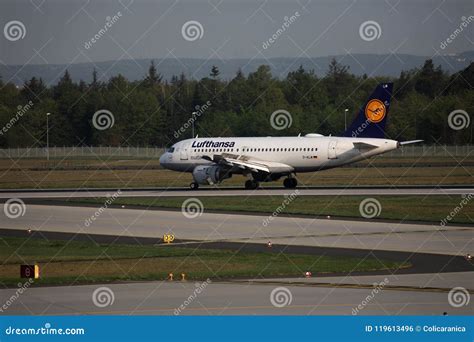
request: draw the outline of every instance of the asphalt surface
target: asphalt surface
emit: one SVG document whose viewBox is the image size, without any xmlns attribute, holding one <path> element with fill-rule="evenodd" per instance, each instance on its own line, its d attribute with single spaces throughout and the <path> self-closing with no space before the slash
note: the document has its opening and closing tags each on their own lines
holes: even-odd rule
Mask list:
<svg viewBox="0 0 474 342">
<path fill-rule="evenodd" d="M 152 315 L 240 315 L 244 314 L 269 315 L 441 315 L 445 312 L 450 315 L 473 315 L 473 301 L 456 308 L 449 304 L 448 293 L 444 291 L 379 289 L 376 294 L 373 288 L 355 288 L 300 286 L 281 284 L 209 283 L 203 286 L 203 282 L 171 282 L 161 281 L 105 285 L 108 289 L 98 289 L 104 285 L 70 286 L 49 288 L 29 288 L 8 306 L 0 315 L 64 315 L 87 314 Z M 0 293 L 0 298 L 6 300 L 15 294 L 16 289 L 2 289 Z M 288 304 L 281 307 L 273 305 L 271 299 L 273 290 L 280 292 L 280 301 L 274 301 L 277 305 Z M 106 293 L 100 302 L 96 301 L 101 307 L 94 304 L 94 294 L 96 290 Z M 378 282 L 384 281 L 384 276 L 379 276 Z M 201 293 L 195 292 L 198 287 Z"/>
<path fill-rule="evenodd" d="M 326 284 L 334 286 L 340 285 L 342 286 L 351 285 L 355 285 L 363 287 L 370 287 L 383 281 L 387 288 L 401 288 L 414 290 L 418 289 L 433 290 L 442 290 L 449 291 L 449 289 L 460 286 L 473 292 L 474 290 L 474 266 L 470 272 L 444 272 L 417 274 L 398 274 L 376 275 L 351 275 L 336 277 L 322 277 L 317 275 L 307 278 L 289 278 L 267 279 L 256 279 L 252 281 L 261 283 L 276 282 L 290 284 L 300 284 L 317 285 Z"/>
<path fill-rule="evenodd" d="M 399 195 L 420 195 L 424 196 L 445 195 L 462 195 L 474 193 L 474 188 L 469 186 L 457 187 L 400 187 L 396 188 L 388 187 L 375 187 L 342 188 L 340 187 L 326 187 L 298 188 L 298 196 L 337 196 L 358 195 L 365 196 L 388 195 L 396 196 Z M 296 189 L 286 189 L 274 187 L 267 187 L 254 190 L 245 190 L 241 188 L 219 188 L 203 188 L 195 191 L 185 188 L 164 188 L 142 189 L 124 189 L 121 196 L 125 197 L 170 197 L 199 196 L 265 196 L 269 195 L 280 196 L 289 195 L 294 193 Z M 119 189 L 91 189 L 69 190 L 0 190 L 0 199 L 19 198 L 25 199 L 54 198 L 87 198 L 112 196 Z"/>
<path fill-rule="evenodd" d="M 164 234 L 171 233 L 179 240 L 223 241 L 266 243 L 270 240 L 273 244 L 384 250 L 457 255 L 474 254 L 474 226 L 450 226 L 444 227 L 434 224 L 395 223 L 366 220 L 356 221 L 294 217 L 276 217 L 265 226 L 264 221 L 269 216 L 257 215 L 243 215 L 220 213 L 208 213 L 204 211 L 192 218 L 187 217 L 180 211 L 164 211 L 156 210 L 109 208 L 100 212 L 98 207 L 49 206 L 28 204 L 23 216 L 13 219 L 6 217 L 4 213 L 0 213 L 0 228 L 6 229 L 95 234 L 136 237 L 144 237 L 160 239 Z M 88 223 L 88 219 L 94 216 L 95 220 Z"/>
<path fill-rule="evenodd" d="M 176 247 L 200 244 L 202 248 L 231 248 L 237 244 L 248 249 L 265 249 L 267 241 L 271 241 L 275 252 L 283 250 L 289 253 L 323 253 L 327 255 L 370 255 L 381 258 L 407 260 L 414 263 L 414 267 L 405 274 L 388 272 L 368 275 L 353 274 L 339 277 L 315 275 L 310 278 L 255 279 L 226 282 L 212 282 L 196 295 L 197 283 L 157 281 L 115 284 L 28 288 L 22 295 L 12 301 L 16 288 L 0 290 L 0 304 L 8 304 L 0 315 L 128 314 L 137 315 L 234 315 L 245 314 L 268 315 L 428 315 L 470 315 L 474 314 L 472 300 L 458 307 L 450 305 L 448 292 L 455 286 L 467 288 L 467 299 L 471 297 L 473 278 L 472 264 L 462 257 L 474 250 L 473 233 L 474 227 L 457 226 L 440 229 L 440 225 L 322 219 L 277 217 L 266 227 L 262 223 L 266 216 L 204 213 L 193 218 L 185 217 L 181 211 L 169 211 L 109 208 L 97 215 L 98 207 L 51 206 L 27 204 L 24 215 L 14 219 L 0 215 L 0 234 L 27 236 L 55 234 L 64 238 L 78 234 L 91 234 L 98 239 L 119 238 L 138 243 L 159 243 L 164 233 L 174 233 L 177 239 Z M 93 304 L 93 292 L 103 286 L 110 289 L 114 302 L 105 306 Z M 271 302 L 271 291 L 281 287 L 286 287 L 286 296 L 291 298 L 286 306 L 278 307 Z M 378 283 L 389 279 L 382 290 L 374 294 L 374 283 Z M 86 224 L 86 218 L 97 217 L 92 223 Z"/>
</svg>

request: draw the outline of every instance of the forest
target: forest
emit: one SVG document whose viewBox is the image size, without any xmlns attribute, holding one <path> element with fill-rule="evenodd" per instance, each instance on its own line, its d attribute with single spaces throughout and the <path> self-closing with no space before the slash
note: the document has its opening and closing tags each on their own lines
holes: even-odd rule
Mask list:
<svg viewBox="0 0 474 342">
<path fill-rule="evenodd" d="M 239 70 L 231 80 L 221 79 L 218 67 L 213 67 L 208 76 L 199 80 L 189 79 L 183 73 L 165 81 L 152 60 L 147 73 L 140 81 L 129 81 L 119 74 L 107 80 L 98 79 L 97 72 L 93 71 L 91 83 L 73 81 L 66 69 L 57 84 L 48 86 L 40 79 L 33 77 L 20 87 L 0 79 L 0 148 L 29 147 L 42 147 L 46 145 L 47 113 L 51 113 L 48 118 L 49 146 L 169 146 L 175 142 L 192 136 L 191 122 L 194 122 L 195 131 L 200 137 L 213 136 L 244 136 L 293 135 L 312 133 L 339 135 L 344 129 L 344 112 L 346 108 L 348 125 L 367 97 L 379 82 L 392 81 L 394 85 L 393 100 L 388 119 L 387 138 L 402 140 L 423 139 L 426 144 L 472 144 L 472 125 L 459 130 L 453 129 L 448 125 L 448 116 L 454 110 L 463 110 L 471 114 L 474 108 L 474 63 L 451 76 L 428 60 L 419 68 L 401 72 L 398 78 L 358 76 L 353 75 L 349 68 L 332 59 L 324 76 L 300 67 L 288 73 L 285 78 L 274 78 L 268 65 L 261 65 L 255 72 L 245 75 Z M 270 117 L 277 110 L 285 110 L 291 114 L 291 126 L 281 130 L 273 128 Z M 106 110 L 113 118 L 106 127 L 96 128 L 94 113 Z"/>
</svg>

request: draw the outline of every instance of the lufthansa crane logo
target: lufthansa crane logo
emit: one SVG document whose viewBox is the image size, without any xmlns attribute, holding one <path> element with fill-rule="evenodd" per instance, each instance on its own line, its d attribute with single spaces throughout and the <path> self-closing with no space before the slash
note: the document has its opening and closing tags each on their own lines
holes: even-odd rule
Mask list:
<svg viewBox="0 0 474 342">
<path fill-rule="evenodd" d="M 386 112 L 386 108 L 383 102 L 377 99 L 374 99 L 369 101 L 365 109 L 365 115 L 368 120 L 373 123 L 377 123 L 383 120 L 385 116 Z"/>
</svg>

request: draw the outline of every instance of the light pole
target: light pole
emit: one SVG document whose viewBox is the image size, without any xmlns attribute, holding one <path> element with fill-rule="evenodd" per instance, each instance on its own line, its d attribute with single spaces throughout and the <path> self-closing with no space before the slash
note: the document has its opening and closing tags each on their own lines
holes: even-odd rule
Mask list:
<svg viewBox="0 0 474 342">
<path fill-rule="evenodd" d="M 47 159 L 49 162 L 49 116 L 52 114 L 48 112 L 49 113 L 46 113 L 47 128 L 46 132 L 47 138 L 46 136 L 47 140 Z"/>
<path fill-rule="evenodd" d="M 194 127 L 195 116 L 197 112 L 192 112 L 192 138 L 196 137 L 195 136 L 194 134 L 195 132 L 195 125 Z"/>
<path fill-rule="evenodd" d="M 344 111 L 345 125 L 345 130 L 347 130 L 347 113 L 349 109 L 347 107 Z"/>
</svg>

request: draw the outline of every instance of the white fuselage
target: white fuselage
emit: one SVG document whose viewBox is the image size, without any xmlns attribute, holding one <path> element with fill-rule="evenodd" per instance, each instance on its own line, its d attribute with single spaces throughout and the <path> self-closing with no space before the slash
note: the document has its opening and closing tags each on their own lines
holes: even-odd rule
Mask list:
<svg viewBox="0 0 474 342">
<path fill-rule="evenodd" d="M 183 140 L 173 145 L 170 151 L 163 154 L 160 158 L 161 165 L 168 169 L 177 171 L 192 172 L 196 166 L 213 164 L 212 162 L 201 157 L 205 156 L 212 160 L 214 155 L 231 154 L 237 156 L 244 156 L 257 160 L 276 162 L 290 165 L 295 173 L 302 172 L 310 172 L 337 167 L 364 159 L 393 150 L 398 148 L 398 142 L 394 140 L 373 138 L 331 137 L 314 134 L 309 134 L 305 136 L 291 137 L 248 137 L 226 138 L 199 138 Z M 355 148 L 354 143 L 363 143 L 378 147 L 367 148 L 363 147 Z"/>
</svg>

